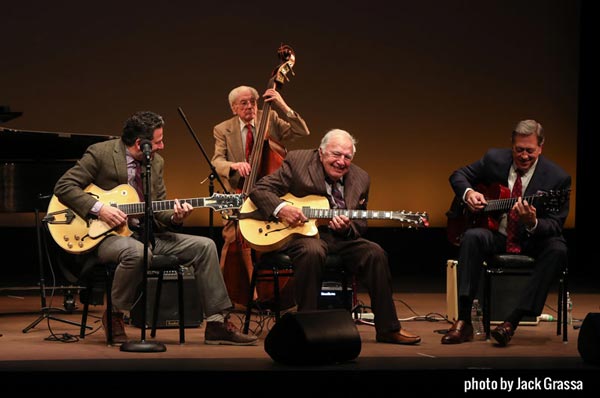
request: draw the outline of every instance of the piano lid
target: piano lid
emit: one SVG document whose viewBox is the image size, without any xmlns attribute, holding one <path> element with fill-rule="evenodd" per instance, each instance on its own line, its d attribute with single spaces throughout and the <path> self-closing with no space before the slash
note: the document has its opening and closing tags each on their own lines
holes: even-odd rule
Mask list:
<svg viewBox="0 0 600 398">
<path fill-rule="evenodd" d="M 5 105 L 0 105 L 0 122 L 6 122 L 18 117 L 22 115 L 22 112 L 11 112 L 10 107 Z"/>
<path fill-rule="evenodd" d="M 3 128 L 0 125 L 0 212 L 30 212 L 37 208 L 45 212 L 47 203 L 43 204 L 39 199 L 40 195 L 51 195 L 56 182 L 83 154 L 89 145 L 109 139 L 114 139 L 119 137 L 106 135 L 76 134 L 58 132 L 26 131 Z"/>
</svg>

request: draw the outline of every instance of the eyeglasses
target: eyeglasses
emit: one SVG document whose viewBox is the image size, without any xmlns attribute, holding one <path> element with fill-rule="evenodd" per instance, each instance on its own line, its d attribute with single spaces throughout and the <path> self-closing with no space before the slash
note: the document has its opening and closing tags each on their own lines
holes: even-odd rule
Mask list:
<svg viewBox="0 0 600 398">
<path fill-rule="evenodd" d="M 252 106 L 256 106 L 257 102 L 256 99 L 252 99 L 248 100 L 241 100 L 236 104 L 242 107 L 246 107 L 249 103 Z"/>
<path fill-rule="evenodd" d="M 340 159 L 340 158 L 347 161 L 351 161 L 353 159 L 353 155 L 349 154 L 344 154 L 340 152 L 336 151 L 326 151 L 325 154 L 330 157 L 336 159 Z"/>
</svg>

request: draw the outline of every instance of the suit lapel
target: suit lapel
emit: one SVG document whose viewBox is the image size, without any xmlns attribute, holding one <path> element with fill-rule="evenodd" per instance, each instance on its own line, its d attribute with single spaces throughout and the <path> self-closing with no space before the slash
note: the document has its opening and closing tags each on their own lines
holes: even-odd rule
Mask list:
<svg viewBox="0 0 600 398">
<path fill-rule="evenodd" d="M 127 184 L 128 182 L 127 168 L 126 157 L 126 149 L 124 143 L 120 140 L 116 140 L 113 153 L 113 160 L 119 184 Z"/>
<path fill-rule="evenodd" d="M 525 196 L 528 196 L 536 194 L 542 185 L 542 182 L 546 180 L 545 175 L 546 175 L 545 160 L 541 155 L 538 159 L 538 163 L 525 192 L 524 193 Z"/>
<path fill-rule="evenodd" d="M 349 171 L 344 178 L 344 198 L 346 205 L 348 209 L 355 209 L 359 199 L 360 191 L 355 188 L 361 185 L 356 180 L 355 182 L 356 177 L 354 171 L 354 169 L 351 164 Z M 352 184 L 353 181 L 357 184 Z"/>
<path fill-rule="evenodd" d="M 308 169 L 309 179 L 308 186 L 312 187 L 317 189 L 317 193 L 325 196 L 327 195 L 327 191 L 324 171 L 321 163 L 319 159 L 318 150 L 317 150 L 312 153 L 309 159 Z M 311 194 L 311 192 L 307 192 L 307 194 Z"/>
<path fill-rule="evenodd" d="M 242 145 L 241 132 L 239 124 L 240 124 L 239 119 L 237 115 L 230 119 L 229 127 L 226 133 L 227 138 L 226 140 L 228 144 L 228 149 L 231 153 L 231 161 L 236 162 L 245 161 L 245 154 Z"/>
</svg>

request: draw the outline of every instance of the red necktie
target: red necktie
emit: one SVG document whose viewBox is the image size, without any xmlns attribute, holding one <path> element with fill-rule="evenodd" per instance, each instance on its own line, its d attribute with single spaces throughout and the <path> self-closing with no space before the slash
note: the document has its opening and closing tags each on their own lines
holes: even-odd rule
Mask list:
<svg viewBox="0 0 600 398">
<path fill-rule="evenodd" d="M 517 210 L 511 210 L 508 215 L 507 222 L 507 232 L 506 251 L 509 253 L 513 253 L 517 254 L 521 252 L 521 249 L 518 238 L 519 220 L 519 216 Z M 522 196 L 522 188 L 521 173 L 517 169 L 517 177 L 512 190 L 511 195 L 512 198 L 517 198 Z"/>
<path fill-rule="evenodd" d="M 251 124 L 247 124 L 246 127 L 247 127 L 246 144 L 245 151 L 246 161 L 250 161 L 250 156 L 252 152 L 253 144 L 254 143 L 253 138 L 252 128 Z"/>
</svg>

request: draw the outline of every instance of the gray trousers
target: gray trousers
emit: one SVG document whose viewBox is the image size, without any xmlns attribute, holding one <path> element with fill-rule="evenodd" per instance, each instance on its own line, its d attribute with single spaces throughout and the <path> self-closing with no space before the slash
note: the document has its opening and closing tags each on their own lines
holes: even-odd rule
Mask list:
<svg viewBox="0 0 600 398">
<path fill-rule="evenodd" d="M 201 302 L 201 307 L 207 317 L 232 307 L 220 269 L 218 255 L 214 241 L 205 237 L 169 232 L 163 232 L 155 234 L 155 246 L 152 252 L 156 254 L 167 255 L 175 255 L 194 269 L 195 280 Z M 97 253 L 102 262 L 112 262 L 117 264 L 113 282 L 112 293 L 113 311 L 129 311 L 134 303 L 137 289 L 143 278 L 143 243 L 133 237 L 109 236 L 100 243 Z M 152 258 L 151 252 L 148 259 Z"/>
</svg>

